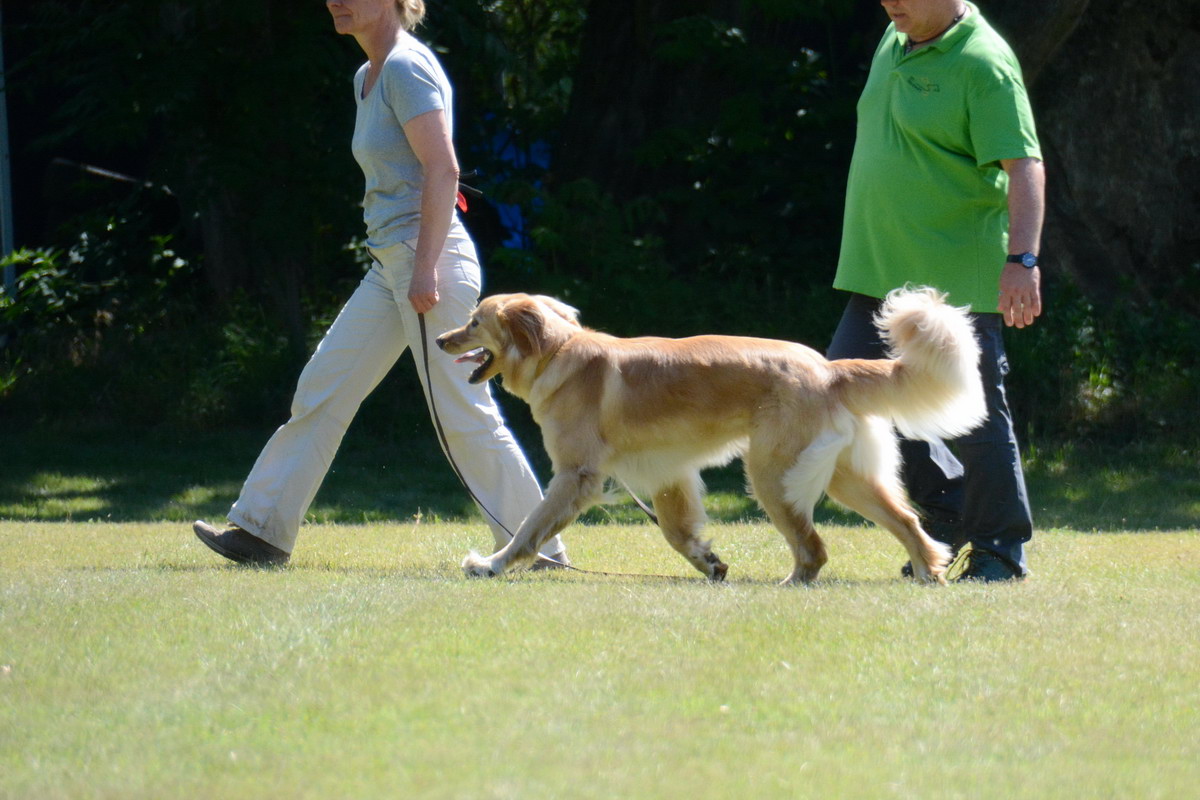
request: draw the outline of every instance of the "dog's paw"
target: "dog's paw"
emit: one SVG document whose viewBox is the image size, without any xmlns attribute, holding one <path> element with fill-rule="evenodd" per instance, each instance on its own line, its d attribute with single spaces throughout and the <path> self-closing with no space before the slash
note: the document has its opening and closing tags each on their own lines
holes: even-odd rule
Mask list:
<svg viewBox="0 0 1200 800">
<path fill-rule="evenodd" d="M 803 566 L 797 565 L 786 579 L 780 583 L 780 586 L 805 586 L 811 584 L 816 578 L 820 570 L 820 565 L 812 566 L 813 565 Z"/>
<path fill-rule="evenodd" d="M 470 578 L 487 578 L 496 577 L 498 573 L 494 569 L 489 559 L 483 558 L 477 552 L 471 551 L 462 563 L 462 568 L 466 576 Z"/>
<path fill-rule="evenodd" d="M 717 555 L 711 551 L 705 555 L 705 562 L 709 569 L 707 573 L 709 580 L 715 582 L 723 582 L 726 577 L 728 569 L 728 565 L 721 561 Z"/>
<path fill-rule="evenodd" d="M 914 569 L 914 578 L 917 582 L 930 585 L 947 585 L 947 581 L 945 576 L 946 568 L 940 566 L 927 569 L 921 575 L 915 574 L 919 571 Z"/>
<path fill-rule="evenodd" d="M 910 561 L 912 576 L 917 582 L 942 585 L 946 585 L 946 574 L 954 557 L 954 553 L 949 546 L 935 540 L 930 539 L 927 543 L 927 547 L 924 553 L 924 559 L 914 559 Z"/>
</svg>

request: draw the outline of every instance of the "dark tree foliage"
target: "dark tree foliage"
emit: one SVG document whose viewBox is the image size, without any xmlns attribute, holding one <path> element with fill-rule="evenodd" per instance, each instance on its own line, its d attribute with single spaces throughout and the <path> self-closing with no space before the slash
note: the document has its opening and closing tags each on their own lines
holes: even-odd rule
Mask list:
<svg viewBox="0 0 1200 800">
<path fill-rule="evenodd" d="M 38 3 L 18 30 L 25 54 L 16 75 L 36 93 L 52 90 L 60 99 L 33 149 L 47 155 L 82 153 L 105 166 L 116 160 L 141 177 L 172 189 L 182 217 L 203 259 L 203 272 L 218 304 L 246 291 L 270 299 L 284 321 L 294 349 L 304 350 L 306 328 L 301 299 L 342 244 L 347 225 L 352 223 L 357 184 L 345 146 L 352 109 L 348 80 L 353 61 L 318 13 L 298 13 L 294 3 L 276 0 L 230 4 L 206 0 L 167 2 L 135 0 L 117 3 L 83 1 Z"/>
<path fill-rule="evenodd" d="M 583 284 L 574 291 L 586 297 L 588 284 L 605 283 L 621 298 L 622 316 L 637 308 L 663 332 L 694 332 L 712 327 L 804 339 L 821 345 L 831 323 L 828 284 L 836 252 L 846 166 L 853 141 L 853 110 L 860 78 L 862 32 L 855 30 L 857 4 L 849 2 L 784 2 L 760 0 L 721 3 L 672 0 L 617 4 L 591 1 L 567 117 L 555 141 L 556 225 L 539 240 L 559 271 L 577 277 Z M 594 195 L 613 198 L 622 215 L 605 226 L 594 221 L 609 216 Z M 815 298 L 819 311 L 797 316 L 797 307 L 812 307 Z"/>
<path fill-rule="evenodd" d="M 361 237 L 361 175 L 348 152 L 354 111 L 349 79 L 363 58 L 352 39 L 335 36 L 322 3 L 44 0 L 5 7 L 4 32 L 20 237 L 22 280 L 22 295 L 0 302 L 0 404 L 67 410 L 78 386 L 135 359 L 155 380 L 112 381 L 101 406 L 197 424 L 279 419 L 298 365 L 362 272 L 351 244 Z M 558 293 L 583 309 L 585 322 L 623 334 L 720 332 L 778 336 L 824 346 L 842 301 L 829 287 L 840 239 L 845 176 L 854 136 L 854 109 L 871 53 L 887 20 L 876 3 L 834 0 L 437 0 L 420 35 L 438 49 L 455 85 L 460 160 L 488 193 L 466 217 L 487 261 L 488 289 Z M 1017 412 L 1039 432 L 1179 430 L 1186 421 L 1200 340 L 1200 158 L 1197 0 L 979 0 L 979 5 L 1016 47 L 1030 84 L 1050 175 L 1046 245 L 1047 314 L 1036 327 L 1011 337 Z M 88 175 L 57 160 L 100 165 L 151 183 L 145 189 Z"/>
</svg>

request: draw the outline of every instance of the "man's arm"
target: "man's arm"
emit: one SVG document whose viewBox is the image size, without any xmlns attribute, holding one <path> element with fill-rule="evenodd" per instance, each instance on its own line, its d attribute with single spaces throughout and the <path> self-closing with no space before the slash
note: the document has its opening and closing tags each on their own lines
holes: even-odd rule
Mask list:
<svg viewBox="0 0 1200 800">
<path fill-rule="evenodd" d="M 1009 220 L 1009 253 L 1015 254 L 1027 252 L 1039 253 L 1045 206 L 1045 171 L 1042 162 L 1035 158 L 1004 160 L 1000 163 L 1009 176 L 1008 198 Z M 1019 264 L 1005 264 L 1000 280 L 998 310 L 1003 314 L 1006 325 L 1021 328 L 1032 324 L 1035 318 L 1041 314 L 1040 268 L 1029 269 Z"/>
</svg>

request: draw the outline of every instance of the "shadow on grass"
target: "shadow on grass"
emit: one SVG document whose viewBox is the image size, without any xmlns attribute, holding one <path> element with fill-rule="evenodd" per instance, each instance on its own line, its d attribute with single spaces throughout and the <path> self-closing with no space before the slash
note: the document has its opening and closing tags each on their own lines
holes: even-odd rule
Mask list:
<svg viewBox="0 0 1200 800">
<path fill-rule="evenodd" d="M 187 434 L 137 431 L 35 432 L 0 433 L 3 464 L 0 474 L 0 518 L 51 521 L 111 520 L 115 522 L 159 520 L 223 519 L 271 430 Z M 419 514 L 428 519 L 459 518 L 473 512 L 470 503 L 431 437 L 382 438 L 351 430 L 312 506 L 311 517 L 321 522 L 356 523 L 408 519 Z"/>
<path fill-rule="evenodd" d="M 51 521 L 188 521 L 198 518 L 222 520 L 270 430 L 179 433 L 115 430 L 25 430 L 0 432 L 0 518 Z M 1151 531 L 1161 529 L 1200 529 L 1200 479 L 1195 450 L 1168 444 L 1115 448 L 1077 444 L 1048 448 L 1030 447 L 1026 474 L 1038 529 Z M 443 458 L 428 423 L 421 418 L 386 435 L 351 428 L 309 515 L 312 520 L 327 523 L 370 523 L 412 519 L 418 515 L 431 521 L 480 517 Z M 747 494 L 739 463 L 704 473 L 709 495 L 705 507 L 714 522 L 766 522 L 764 514 Z M 645 522 L 645 516 L 628 498 L 589 511 L 580 520 L 585 524 Z M 544 481 L 550 470 L 535 429 L 519 424 L 518 433 Z M 817 510 L 818 524 L 861 525 L 863 519 L 826 501 Z"/>
<path fill-rule="evenodd" d="M 1027 475 L 1035 522 L 1039 529 L 1060 528 L 1101 532 L 1200 529 L 1200 473 L 1197 447 L 1167 443 L 1154 443 L 1123 446 L 1107 446 L 1074 443 L 1042 448 L 1030 447 L 1026 461 Z"/>
</svg>

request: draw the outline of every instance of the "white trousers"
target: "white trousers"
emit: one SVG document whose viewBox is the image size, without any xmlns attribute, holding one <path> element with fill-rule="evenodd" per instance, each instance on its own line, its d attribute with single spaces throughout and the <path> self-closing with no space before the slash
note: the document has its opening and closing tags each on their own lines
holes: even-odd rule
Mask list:
<svg viewBox="0 0 1200 800">
<path fill-rule="evenodd" d="M 275 431 L 258 458 L 228 516 L 228 520 L 286 552 L 292 551 L 303 519 L 359 406 L 406 350 L 411 347 L 428 404 L 431 393 L 454 461 L 478 501 L 487 507 L 483 514 L 500 548 L 510 537 L 489 515 L 494 515 L 513 535 L 542 498 L 541 488 L 521 449 L 502 418 L 487 385 L 468 384 L 469 370 L 435 346 L 435 337 L 464 323 L 477 302 L 482 284 L 475 247 L 460 222 L 455 221 L 437 266 L 439 303 L 425 316 L 429 349 L 429 375 L 425 374 L 418 317 L 407 299 L 415 255 L 411 242 L 372 252 L 376 262 L 337 317 L 299 377 L 289 421 Z M 542 548 L 550 556 L 564 550 L 557 536 Z"/>
</svg>

